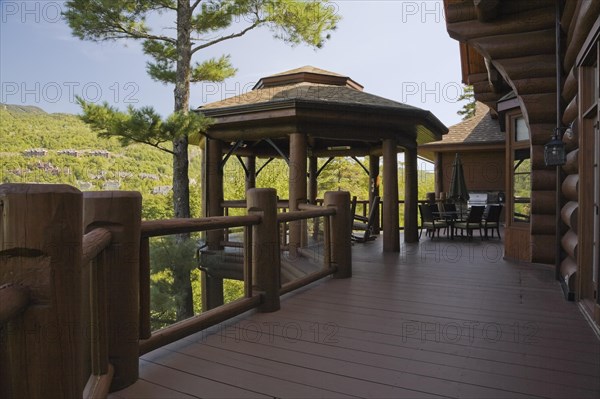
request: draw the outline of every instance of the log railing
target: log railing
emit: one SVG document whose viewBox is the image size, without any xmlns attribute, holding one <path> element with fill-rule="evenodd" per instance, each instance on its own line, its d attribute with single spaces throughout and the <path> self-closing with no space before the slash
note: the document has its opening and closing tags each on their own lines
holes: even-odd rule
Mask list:
<svg viewBox="0 0 600 399">
<path fill-rule="evenodd" d="M 253 189 L 248 191 L 246 216 L 154 221 L 141 222 L 141 195 L 133 192 L 81 192 L 73 187 L 62 185 L 0 184 L 0 364 L 0 398 L 24 397 L 33 398 L 58 397 L 106 397 L 107 392 L 121 389 L 136 381 L 139 373 L 139 355 L 253 309 L 266 312 L 280 309 L 280 295 L 327 275 L 342 278 L 351 276 L 349 194 L 341 192 L 326 193 L 324 208 L 302 206 L 303 210 L 278 216 L 276 193 L 274 189 Z M 149 300 L 150 294 L 149 237 L 234 227 L 244 229 L 244 298 L 218 307 L 153 333 L 149 329 Z M 326 218 L 327 253 L 324 271 L 285 287 L 280 286 L 280 249 L 278 225 L 283 219 L 291 222 L 316 216 Z"/>
</svg>

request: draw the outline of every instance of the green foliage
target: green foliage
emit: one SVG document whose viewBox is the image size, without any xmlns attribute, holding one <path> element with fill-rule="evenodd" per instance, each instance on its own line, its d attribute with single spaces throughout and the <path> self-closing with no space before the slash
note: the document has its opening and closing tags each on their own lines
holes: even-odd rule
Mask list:
<svg viewBox="0 0 600 399">
<path fill-rule="evenodd" d="M 457 111 L 457 114 L 462 116 L 462 119 L 465 120 L 475 116 L 476 105 L 476 101 L 474 95 L 474 91 L 473 86 L 467 84 L 464 88 L 463 94 L 459 97 L 457 101 L 467 101 L 467 103 L 462 106 L 461 110 Z"/>
<path fill-rule="evenodd" d="M 120 111 L 106 103 L 100 105 L 77 98 L 83 112 L 81 119 L 90 125 L 94 131 L 98 133 L 100 137 L 118 137 L 123 147 L 135 143 L 144 143 L 170 153 L 172 152 L 165 144 L 178 137 L 186 136 L 196 132 L 204 132 L 210 123 L 209 119 L 200 114 L 192 112 L 190 113 L 176 112 L 163 122 L 161 116 L 156 113 L 152 107 L 144 107 L 136 109 L 129 105 L 126 113 Z"/>
</svg>

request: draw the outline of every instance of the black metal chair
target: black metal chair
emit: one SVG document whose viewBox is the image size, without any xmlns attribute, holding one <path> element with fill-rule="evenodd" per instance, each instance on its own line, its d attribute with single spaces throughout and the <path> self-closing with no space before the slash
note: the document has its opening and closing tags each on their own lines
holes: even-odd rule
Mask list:
<svg viewBox="0 0 600 399">
<path fill-rule="evenodd" d="M 488 238 L 488 229 L 491 229 L 492 235 L 491 233 L 492 239 L 494 236 L 494 230 L 496 230 L 499 239 L 502 240 L 499 229 L 500 223 L 500 217 L 502 209 L 502 205 L 488 205 L 483 219 L 482 226 L 484 230 L 484 235 L 487 240 Z"/>
<path fill-rule="evenodd" d="M 455 223 L 454 227 L 461 230 L 461 237 L 465 236 L 464 235 L 464 230 L 467 230 L 467 235 L 468 239 L 472 239 L 474 230 L 479 230 L 480 235 L 483 240 L 483 236 L 481 235 L 482 221 L 483 214 L 485 210 L 485 206 L 472 206 L 470 210 L 466 220 Z"/>
<path fill-rule="evenodd" d="M 421 219 L 421 229 L 419 234 L 419 238 L 420 238 L 424 229 L 426 229 L 426 235 L 429 235 L 430 232 L 433 239 L 437 230 L 439 236 L 439 230 L 443 228 L 447 228 L 448 226 L 447 222 L 439 219 L 435 219 L 433 213 L 431 206 L 428 204 L 420 204 L 419 208 Z"/>
</svg>

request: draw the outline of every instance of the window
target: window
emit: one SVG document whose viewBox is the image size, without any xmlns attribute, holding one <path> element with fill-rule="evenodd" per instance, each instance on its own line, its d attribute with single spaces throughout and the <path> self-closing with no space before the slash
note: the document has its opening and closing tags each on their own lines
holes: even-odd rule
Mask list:
<svg viewBox="0 0 600 399">
<path fill-rule="evenodd" d="M 509 205 L 511 211 L 510 224 L 529 223 L 531 214 L 531 158 L 529 138 L 530 137 L 529 130 L 524 118 L 520 114 L 516 114 L 510 117 L 510 122 L 509 126 L 511 139 L 509 145 L 512 169 L 510 178 L 511 200 Z"/>
</svg>

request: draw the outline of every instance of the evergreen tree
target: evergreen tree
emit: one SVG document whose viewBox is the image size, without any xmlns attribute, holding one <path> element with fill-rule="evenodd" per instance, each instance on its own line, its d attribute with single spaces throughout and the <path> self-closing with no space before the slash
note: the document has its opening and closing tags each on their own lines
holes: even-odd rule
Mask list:
<svg viewBox="0 0 600 399">
<path fill-rule="evenodd" d="M 467 101 L 467 103 L 462 106 L 461 110 L 457 111 L 457 114 L 462 116 L 462 120 L 465 120 L 475 116 L 476 105 L 476 101 L 474 95 L 474 91 L 473 86 L 469 85 L 464 86 L 464 90 L 462 95 L 458 99 L 458 101 Z"/>
<path fill-rule="evenodd" d="M 125 39 L 141 41 L 144 53 L 153 59 L 147 63 L 147 72 L 155 81 L 174 85 L 174 114 L 164 123 L 151 108 L 129 109 L 127 113 L 119 112 L 108 105 L 98 106 L 82 102 L 85 118 L 98 130 L 102 130 L 104 134 L 122 136 L 124 145 L 130 142 L 142 142 L 170 152 L 173 157 L 173 204 L 175 217 L 186 218 L 191 216 L 189 195 L 188 146 L 190 136 L 206 125 L 193 113 L 189 114 L 190 84 L 204 81 L 218 82 L 232 76 L 236 72 L 227 55 L 192 64 L 192 58 L 207 48 L 244 35 L 250 31 L 263 26 L 270 28 L 275 37 L 293 45 L 304 43 L 318 48 L 322 46 L 339 19 L 327 0 L 298 1 L 293 0 L 68 0 L 64 15 L 75 37 L 96 42 Z M 153 31 L 146 22 L 151 16 L 164 15 L 163 21 L 174 21 L 173 25 Z M 178 319 L 193 315 L 192 300 L 184 300 L 189 306 L 177 315 Z M 191 298 L 192 292 L 188 277 L 181 281 L 175 281 Z M 170 148 L 164 145 L 169 139 L 172 143 Z M 164 34 L 171 30 L 175 35 Z"/>
</svg>

